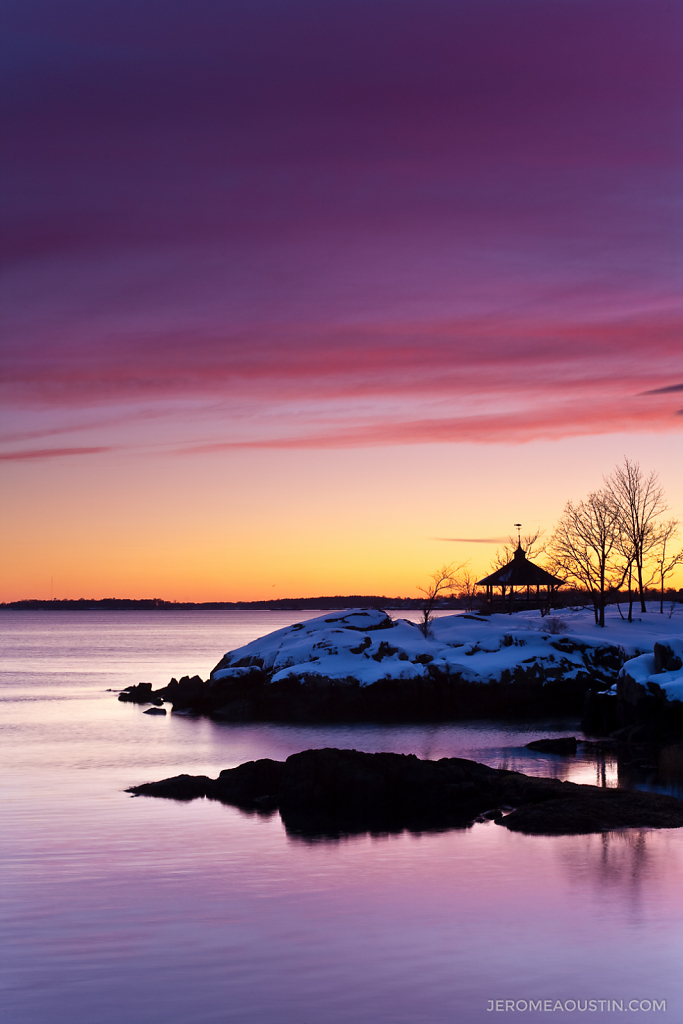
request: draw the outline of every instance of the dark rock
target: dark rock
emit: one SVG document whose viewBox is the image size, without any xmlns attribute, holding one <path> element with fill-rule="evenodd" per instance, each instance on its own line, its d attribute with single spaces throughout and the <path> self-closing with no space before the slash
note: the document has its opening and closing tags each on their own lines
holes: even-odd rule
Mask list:
<svg viewBox="0 0 683 1024">
<path fill-rule="evenodd" d="M 551 646 L 558 651 L 564 653 L 573 653 L 577 651 L 586 652 L 588 645 L 577 640 L 572 640 L 567 637 L 564 637 L 559 640 L 551 642 Z"/>
<path fill-rule="evenodd" d="M 207 795 L 208 786 L 215 781 L 205 776 L 194 776 L 182 774 L 171 778 L 130 788 L 126 791 L 136 795 L 143 795 L 161 797 L 179 800 L 190 800 Z"/>
<path fill-rule="evenodd" d="M 171 680 L 167 686 L 156 691 L 136 692 L 134 696 L 122 695 L 119 699 L 160 705 L 162 701 L 173 706 L 174 711 L 186 710 L 222 718 L 226 708 L 233 707 L 225 719 L 238 721 L 339 722 L 373 721 L 396 722 L 450 721 L 493 716 L 506 719 L 524 716 L 579 715 L 584 707 L 586 690 L 590 683 L 588 677 L 565 679 L 560 665 L 555 674 L 547 665 L 527 664 L 518 666 L 514 674 L 507 670 L 501 680 L 485 683 L 463 679 L 458 671 L 451 672 L 433 664 L 429 654 L 414 659 L 427 667 L 428 676 L 411 679 L 381 679 L 367 686 L 360 686 L 357 679 L 328 679 L 313 673 L 272 683 L 267 672 L 259 664 L 227 666 L 226 675 L 203 682 L 199 676 Z M 594 730 L 595 734 L 605 735 L 622 723 L 604 720 L 605 727 Z M 394 650 L 386 645 L 381 648 L 384 664 L 391 665 L 386 659 Z M 407 652 L 399 652 L 400 664 L 408 660 Z M 364 645 L 366 638 L 360 637 L 360 645 Z M 250 701 L 249 705 L 234 702 Z"/>
<path fill-rule="evenodd" d="M 217 709 L 212 713 L 212 717 L 219 720 L 236 722 L 253 720 L 255 708 L 254 702 L 247 699 L 237 699 Z"/>
<path fill-rule="evenodd" d="M 659 641 L 654 643 L 654 650 L 655 672 L 659 673 L 679 670 L 683 664 L 681 658 L 666 641 Z"/>
<path fill-rule="evenodd" d="M 326 618 L 325 622 L 331 624 L 338 624 L 344 628 L 353 630 L 359 632 L 374 632 L 386 629 L 392 629 L 394 626 L 394 622 L 388 614 L 380 609 L 370 609 L 362 608 L 360 609 L 338 614 L 332 617 Z M 358 624 L 348 621 L 350 617 L 355 619 L 361 616 L 358 613 L 367 615 L 368 612 L 381 612 L 382 618 L 378 621 L 371 621 L 367 623 Z"/>
<path fill-rule="evenodd" d="M 152 707 L 143 712 L 144 714 L 151 715 L 160 715 L 164 716 L 168 713 L 165 708 L 156 707 Z"/>
<path fill-rule="evenodd" d="M 263 659 L 257 656 L 246 656 L 236 661 L 231 663 L 230 667 L 235 668 L 241 668 L 246 667 L 263 669 Z"/>
<path fill-rule="evenodd" d="M 581 721 L 581 727 L 585 734 L 597 736 L 607 736 L 618 726 L 617 707 L 617 700 L 611 692 L 601 692 L 591 687 L 586 693 Z"/>
<path fill-rule="evenodd" d="M 157 691 L 152 691 L 152 684 L 143 682 L 136 685 L 126 687 L 119 695 L 118 700 L 124 702 L 130 702 L 140 704 L 149 703 L 157 705 L 161 705 L 162 699 Z"/>
<path fill-rule="evenodd" d="M 511 830 L 531 834 L 555 835 L 595 833 L 620 828 L 675 828 L 683 826 L 683 803 L 672 797 L 659 794 L 584 786 L 579 786 L 577 794 L 536 804 L 528 804 L 503 817 L 498 823 Z"/>
<path fill-rule="evenodd" d="M 604 739 L 592 740 L 585 740 L 581 741 L 584 751 L 588 752 L 592 751 L 599 752 L 617 752 L 619 744 L 617 740 L 613 738 L 602 738 Z"/>
<path fill-rule="evenodd" d="M 398 648 L 394 647 L 385 641 L 381 641 L 379 645 L 376 653 L 370 656 L 376 661 L 381 662 L 385 657 L 389 657 L 398 653 Z M 428 660 L 432 660 L 431 656 Z"/>
<path fill-rule="evenodd" d="M 526 744 L 526 748 L 537 752 L 550 753 L 562 755 L 575 755 L 577 751 L 577 741 L 575 737 L 563 737 L 559 738 L 548 738 L 530 742 Z"/>
<path fill-rule="evenodd" d="M 245 808 L 262 807 L 266 804 L 277 806 L 285 763 L 267 759 L 247 762 L 235 768 L 223 770 L 215 781 L 211 782 L 206 794 L 211 798 Z"/>
<path fill-rule="evenodd" d="M 262 758 L 222 772 L 216 780 L 185 775 L 132 788 L 128 792 L 185 800 L 203 796 L 251 810 L 272 810 L 277 807 L 288 831 L 303 838 L 334 837 L 351 833 L 410 830 L 419 831 L 470 826 L 475 820 L 494 820 L 510 829 L 531 834 L 574 834 L 628 827 L 683 827 L 683 803 L 672 797 L 559 782 L 553 779 L 535 778 L 456 757 L 424 762 L 415 756 L 328 748 L 292 754 L 284 763 Z"/>
<path fill-rule="evenodd" d="M 635 723 L 615 731 L 611 734 L 611 738 L 626 744 L 656 743 L 660 741 L 664 738 L 661 727 L 661 723 L 654 719 Z"/>
<path fill-rule="evenodd" d="M 184 676 L 178 681 L 172 680 L 162 693 L 165 699 L 173 705 L 173 710 L 192 708 L 200 709 L 197 705 L 201 702 L 204 686 L 203 680 L 198 676 L 190 677 Z"/>
</svg>

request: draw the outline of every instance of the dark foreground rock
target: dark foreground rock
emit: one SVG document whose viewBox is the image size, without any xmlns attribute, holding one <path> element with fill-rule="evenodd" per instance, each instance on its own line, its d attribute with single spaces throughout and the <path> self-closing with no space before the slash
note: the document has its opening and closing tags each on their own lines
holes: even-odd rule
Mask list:
<svg viewBox="0 0 683 1024">
<path fill-rule="evenodd" d="M 319 676 L 270 682 L 263 670 L 257 666 L 245 668 L 230 678 L 202 680 L 199 676 L 174 679 L 165 687 L 153 691 L 150 684 L 141 683 L 118 694 L 120 701 L 140 704 L 171 705 L 174 712 L 192 712 L 225 722 L 265 721 L 284 722 L 399 722 L 454 721 L 485 717 L 507 719 L 578 715 L 584 705 L 587 682 L 583 680 L 548 679 L 524 665 L 513 673 L 505 671 L 501 680 L 487 683 L 469 681 L 440 673 L 429 665 L 426 677 L 415 679 L 384 679 L 363 687 L 355 679 L 333 680 Z"/>
<path fill-rule="evenodd" d="M 663 828 L 682 827 L 681 815 L 683 804 L 674 798 L 658 794 L 584 786 L 576 787 L 587 792 L 565 795 L 561 798 L 523 806 L 506 816 L 503 823 L 511 830 L 529 834 L 582 834 L 634 827 L 643 828 Z"/>
<path fill-rule="evenodd" d="M 185 775 L 129 788 L 129 793 L 185 800 L 206 797 L 252 811 L 279 811 L 289 833 L 305 838 L 329 837 L 366 832 L 424 831 L 466 827 L 482 817 L 492 818 L 509 829 L 525 833 L 555 835 L 600 832 L 618 828 L 674 828 L 683 826 L 683 802 L 665 795 L 593 787 L 532 777 L 458 758 L 424 761 L 415 756 L 328 748 L 292 754 L 285 762 L 263 759 L 222 771 L 217 779 Z"/>
<path fill-rule="evenodd" d="M 174 711 L 204 715 L 228 724 L 252 721 L 299 722 L 424 722 L 492 717 L 510 719 L 578 715 L 587 707 L 587 691 L 594 691 L 587 714 L 592 723 L 596 707 L 613 716 L 615 701 L 601 702 L 602 692 L 615 684 L 624 658 L 622 649 L 594 638 L 561 635 L 532 628 L 527 620 L 492 622 L 479 616 L 447 616 L 436 619 L 426 637 L 416 624 L 403 619 L 392 620 L 381 608 L 359 608 L 327 613 L 278 629 L 225 654 L 212 670 L 209 679 L 184 676 L 153 692 L 148 683 L 125 689 L 118 699 L 131 703 L 167 703 Z M 599 734 L 604 735 L 619 725 L 601 715 Z"/>
<path fill-rule="evenodd" d="M 560 755 L 575 755 L 577 752 L 577 741 L 575 737 L 563 737 L 559 738 L 549 738 L 533 741 L 525 745 L 527 749 L 538 752 L 559 754 Z"/>
</svg>

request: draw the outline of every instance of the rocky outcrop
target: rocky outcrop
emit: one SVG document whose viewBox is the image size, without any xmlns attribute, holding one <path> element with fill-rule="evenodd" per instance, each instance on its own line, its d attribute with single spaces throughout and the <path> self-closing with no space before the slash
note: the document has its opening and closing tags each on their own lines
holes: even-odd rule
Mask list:
<svg viewBox="0 0 683 1024">
<path fill-rule="evenodd" d="M 482 818 L 491 818 L 507 828 L 529 834 L 571 834 L 597 832 L 623 827 L 660 828 L 683 827 L 683 803 L 669 796 L 564 783 L 553 779 L 536 778 L 458 758 L 427 761 L 408 755 L 327 748 L 300 752 L 281 762 L 263 758 L 221 772 L 217 779 L 186 775 L 131 787 L 128 793 L 184 800 L 206 797 L 253 811 L 279 811 L 288 832 L 308 838 L 377 831 L 426 830 L 465 827 Z"/>
<path fill-rule="evenodd" d="M 616 707 L 617 721 L 623 734 L 627 733 L 630 739 L 637 738 L 652 742 L 669 741 L 683 736 L 683 638 L 675 637 L 655 642 L 653 652 L 640 655 L 627 661 L 620 672 L 616 688 Z"/>
<path fill-rule="evenodd" d="M 448 616 L 435 620 L 429 637 L 408 620 L 395 621 L 378 609 L 352 609 L 318 617 L 277 630 L 227 654 L 219 661 L 206 682 L 196 676 L 171 680 L 168 686 L 152 692 L 149 683 L 128 688 L 119 698 L 124 701 L 172 703 L 173 710 L 210 715 L 221 721 L 410 721 L 453 720 L 486 716 L 510 717 L 518 715 L 581 714 L 587 687 L 604 688 L 614 682 L 623 658 L 620 649 L 601 640 L 551 634 L 530 628 L 528 621 L 519 629 L 507 621 L 493 623 L 482 617 Z"/>
<path fill-rule="evenodd" d="M 124 702 L 128 702 L 140 704 L 148 704 L 161 705 L 163 701 L 160 691 L 153 691 L 151 683 L 140 682 L 139 684 L 127 687 L 119 694 L 118 700 Z"/>
<path fill-rule="evenodd" d="M 655 642 L 653 651 L 654 659 L 654 670 L 656 674 L 665 673 L 678 673 L 683 667 L 683 638 L 673 638 L 663 641 Z"/>
<path fill-rule="evenodd" d="M 675 828 L 683 826 L 683 803 L 672 797 L 659 794 L 585 786 L 576 786 L 576 792 L 565 793 L 559 798 L 523 805 L 505 817 L 503 822 L 510 830 L 530 834 L 558 835 L 595 833 L 624 828 Z"/>
<path fill-rule="evenodd" d="M 313 674 L 271 682 L 264 671 L 254 668 L 240 676 L 202 681 L 181 680 L 177 685 L 140 694 L 139 703 L 170 703 L 174 711 L 208 715 L 220 721 L 232 722 L 261 721 L 299 722 L 416 721 L 460 720 L 494 715 L 503 718 L 557 714 L 578 714 L 582 709 L 587 682 L 570 678 L 547 681 L 531 672 L 505 673 L 502 679 L 486 683 L 466 679 L 457 674 L 445 674 L 432 669 L 415 679 L 381 679 L 364 687 L 352 677 L 341 680 Z M 119 699 L 127 701 L 136 697 L 121 693 Z"/>
</svg>

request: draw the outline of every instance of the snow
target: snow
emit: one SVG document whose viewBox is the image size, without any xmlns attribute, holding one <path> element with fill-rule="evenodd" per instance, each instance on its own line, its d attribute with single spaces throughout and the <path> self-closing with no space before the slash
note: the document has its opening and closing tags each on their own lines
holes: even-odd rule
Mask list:
<svg viewBox="0 0 683 1024">
<path fill-rule="evenodd" d="M 679 668 L 666 671 L 657 671 L 655 654 L 646 653 L 626 662 L 620 673 L 621 678 L 627 676 L 646 690 L 652 690 L 655 686 L 661 688 L 669 700 L 683 701 L 683 637 L 659 637 L 657 642 L 667 647 L 679 661 Z"/>
<path fill-rule="evenodd" d="M 675 608 L 679 618 L 674 621 L 651 610 L 630 623 L 622 620 L 615 608 L 607 609 L 605 629 L 595 626 L 592 610 L 569 610 L 544 618 L 537 612 L 477 616 L 464 613 L 444 615 L 433 620 L 429 637 L 425 638 L 416 624 L 406 619 L 391 619 L 385 612 L 372 609 L 355 609 L 328 613 L 273 632 L 227 654 L 212 676 L 215 680 L 248 673 L 253 665 L 266 670 L 271 681 L 316 676 L 337 681 L 357 681 L 362 687 L 384 679 L 416 679 L 429 677 L 427 665 L 465 680 L 486 683 L 500 679 L 504 672 L 537 667 L 544 677 L 570 679 L 594 669 L 606 657 L 622 661 L 651 655 L 655 641 L 668 637 L 683 618 L 683 608 Z M 683 675 L 674 673 L 675 679 L 663 680 L 672 693 L 683 688 Z M 664 674 L 659 673 L 656 680 L 660 685 Z M 654 661 L 648 671 L 654 673 Z"/>
<path fill-rule="evenodd" d="M 655 675 L 655 661 L 654 654 L 645 654 L 626 662 L 621 673 L 622 676 L 627 674 L 636 682 L 642 685 L 646 684 L 651 676 Z"/>
<path fill-rule="evenodd" d="M 467 614 L 448 615 L 436 620 L 433 629 L 435 636 L 449 641 L 464 636 L 473 641 L 491 632 L 514 633 L 524 629 L 549 634 L 550 629 L 557 630 L 556 639 L 568 637 L 593 644 L 604 643 L 620 647 L 628 658 L 652 651 L 655 642 L 683 632 L 683 605 L 676 606 L 673 617 L 669 620 L 668 613 L 660 616 L 657 602 L 651 602 L 645 614 L 634 611 L 634 619 L 632 623 L 622 620 L 616 607 L 611 605 L 605 610 L 605 628 L 596 626 L 592 609 L 560 609 L 545 618 L 537 611 L 527 613 L 519 612 L 512 615 L 500 614 L 482 617 L 483 622 L 477 622 Z"/>
</svg>

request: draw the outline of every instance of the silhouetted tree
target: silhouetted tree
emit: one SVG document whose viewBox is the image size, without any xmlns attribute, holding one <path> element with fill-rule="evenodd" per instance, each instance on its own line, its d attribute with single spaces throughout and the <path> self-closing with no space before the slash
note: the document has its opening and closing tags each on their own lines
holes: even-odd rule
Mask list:
<svg viewBox="0 0 683 1024">
<path fill-rule="evenodd" d="M 617 466 L 613 472 L 605 481 L 607 489 L 619 510 L 620 547 L 624 558 L 632 564 L 635 573 L 642 612 L 646 612 L 645 593 L 645 565 L 657 544 L 659 533 L 656 520 L 668 508 L 663 489 L 655 471 L 645 477 L 638 463 L 625 458 L 623 466 Z"/>
<path fill-rule="evenodd" d="M 596 624 L 604 628 L 605 622 L 604 610 L 607 590 L 623 582 L 624 566 L 619 554 L 618 544 L 620 535 L 621 509 L 610 489 L 606 488 L 592 493 L 584 500 L 576 504 L 568 502 L 551 538 L 549 549 L 553 573 L 587 590 L 591 595 L 594 606 Z"/>
<path fill-rule="evenodd" d="M 548 546 L 547 542 L 543 541 L 545 530 L 538 529 L 533 533 L 524 534 L 519 541 L 528 559 L 533 561 L 544 554 Z M 518 539 L 511 534 L 507 541 L 495 553 L 491 562 L 491 570 L 505 566 L 512 560 L 518 545 Z"/>
<path fill-rule="evenodd" d="M 461 572 L 459 579 L 459 597 L 465 600 L 466 610 L 472 610 L 477 593 L 476 575 L 471 570 L 467 569 Z"/>
<path fill-rule="evenodd" d="M 460 585 L 460 574 L 468 563 L 464 562 L 456 566 L 454 563 L 444 565 L 431 575 L 431 583 L 424 587 L 417 587 L 425 597 L 422 609 L 422 621 L 418 624 L 423 634 L 426 638 L 430 631 L 430 626 L 433 619 L 434 606 L 439 599 L 456 591 Z"/>
<path fill-rule="evenodd" d="M 683 565 L 683 550 L 673 553 L 671 551 L 671 544 L 678 535 L 679 525 L 677 519 L 672 519 L 660 525 L 654 555 L 656 577 L 659 583 L 660 597 L 660 613 L 664 614 L 664 594 L 666 578 L 672 574 L 679 565 Z"/>
</svg>

